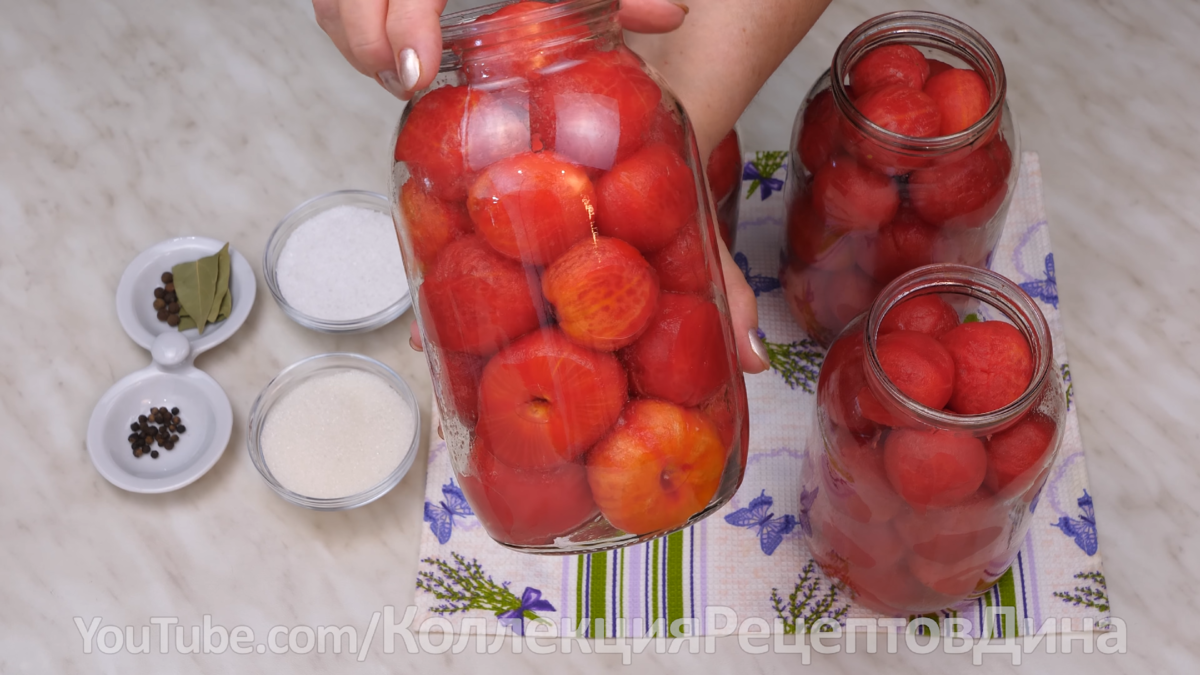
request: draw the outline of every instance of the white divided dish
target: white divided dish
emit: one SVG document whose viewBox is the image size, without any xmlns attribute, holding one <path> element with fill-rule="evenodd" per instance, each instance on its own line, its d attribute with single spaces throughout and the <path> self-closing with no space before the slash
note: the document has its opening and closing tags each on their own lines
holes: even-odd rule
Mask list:
<svg viewBox="0 0 1200 675">
<path fill-rule="evenodd" d="M 185 337 L 176 332 L 160 334 L 153 344 L 151 365 L 121 379 L 103 395 L 93 412 L 88 426 L 87 445 L 90 456 L 99 473 L 116 486 L 133 492 L 156 493 L 171 491 L 190 484 L 203 475 L 218 461 L 228 444 L 232 429 L 232 411 L 228 397 L 215 380 L 192 365 L 193 354 Z M 160 449 L 156 460 L 146 454 L 135 458 L 128 442 L 132 424 L 151 407 L 179 407 L 181 419 L 187 430 L 171 450 Z"/>
<path fill-rule="evenodd" d="M 255 276 L 245 257 L 231 246 L 230 251 L 231 265 L 229 287 L 232 298 L 230 315 L 224 321 L 207 326 L 203 335 L 195 329 L 180 332 L 157 319 L 156 312 L 153 308 L 153 292 L 161 283 L 161 274 L 171 270 L 174 265 L 216 254 L 226 242 L 204 237 L 181 237 L 161 242 L 142 252 L 127 267 L 119 282 L 116 299 L 118 317 L 123 328 L 136 343 L 146 349 L 151 349 L 156 336 L 168 332 L 182 334 L 190 340 L 192 354 L 199 354 L 225 341 L 244 323 L 255 300 L 256 290 Z"/>
<path fill-rule="evenodd" d="M 87 430 L 87 450 L 97 471 L 115 486 L 136 493 L 163 493 L 190 485 L 213 467 L 223 454 L 231 437 L 233 416 L 229 399 L 216 380 L 193 366 L 195 356 L 226 341 L 246 321 L 255 298 L 255 275 L 244 257 L 231 247 L 230 291 L 232 295 L 231 314 L 224 321 L 209 325 L 202 336 L 196 329 L 181 332 L 158 320 L 152 306 L 154 289 L 161 285 L 161 274 L 178 264 L 217 253 L 225 243 L 204 237 L 182 237 L 159 243 L 138 255 L 125 270 L 118 285 L 116 306 L 120 323 L 134 342 L 151 351 L 151 364 L 117 381 L 100 399 L 92 413 Z M 135 458 L 128 440 L 132 425 L 140 415 L 147 415 L 151 407 L 178 407 L 186 432 L 180 435 L 172 450 L 158 447 L 158 459 L 147 454 Z"/>
</svg>

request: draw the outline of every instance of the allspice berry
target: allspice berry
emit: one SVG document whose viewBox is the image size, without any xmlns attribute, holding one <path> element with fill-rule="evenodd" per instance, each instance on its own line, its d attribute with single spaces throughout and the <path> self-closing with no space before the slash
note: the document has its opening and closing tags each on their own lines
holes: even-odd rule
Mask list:
<svg viewBox="0 0 1200 675">
<path fill-rule="evenodd" d="M 173 327 L 177 327 L 180 322 L 180 318 L 178 314 L 169 314 L 167 318 L 167 322 L 169 326 Z"/>
<path fill-rule="evenodd" d="M 161 274 L 161 280 L 164 284 L 168 284 L 173 282 L 173 277 L 172 273 L 168 271 Z"/>
</svg>

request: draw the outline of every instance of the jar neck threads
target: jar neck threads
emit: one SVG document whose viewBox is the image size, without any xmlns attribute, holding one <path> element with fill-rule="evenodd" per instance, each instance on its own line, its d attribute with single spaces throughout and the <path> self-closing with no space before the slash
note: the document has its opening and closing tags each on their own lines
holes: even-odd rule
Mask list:
<svg viewBox="0 0 1200 675">
<path fill-rule="evenodd" d="M 864 331 L 864 375 L 873 393 L 908 418 L 926 426 L 942 430 L 990 433 L 1000 430 L 1020 418 L 1039 403 L 1052 367 L 1052 344 L 1048 323 L 1033 299 L 1014 282 L 992 271 L 956 264 L 938 264 L 918 268 L 899 277 L 885 287 L 872 305 L 860 329 Z M 929 294 L 949 294 L 966 296 L 1000 313 L 1018 329 L 1027 341 L 1033 358 L 1034 369 L 1029 385 L 1017 399 L 1000 409 L 984 414 L 962 415 L 926 407 L 907 397 L 886 376 L 876 351 L 879 328 L 884 317 L 896 306 L 909 299 Z"/>
<path fill-rule="evenodd" d="M 990 43 L 978 32 L 964 23 L 938 13 L 915 11 L 899 11 L 878 16 L 860 25 L 845 38 L 835 51 L 830 69 L 831 89 L 835 103 L 842 115 L 858 132 L 887 149 L 913 155 L 941 155 L 973 144 L 990 136 L 1002 117 L 1006 96 L 1006 76 L 1000 57 Z M 961 59 L 981 76 L 990 94 L 989 106 L 985 114 L 968 128 L 954 134 L 928 138 L 917 138 L 894 133 L 875 124 L 862 115 L 855 106 L 846 87 L 847 76 L 859 59 L 874 48 L 890 44 L 902 44 L 942 51 Z"/>
<path fill-rule="evenodd" d="M 455 71 L 462 67 L 464 59 L 470 59 L 473 50 L 486 47 L 489 58 L 529 48 L 529 38 L 537 38 L 539 46 L 550 48 L 586 39 L 605 38 L 620 39 L 621 29 L 616 20 L 620 0 L 550 0 L 543 3 L 547 6 L 522 13 L 493 18 L 476 24 L 476 19 L 492 14 L 515 2 L 508 0 L 441 16 L 443 51 L 439 72 Z"/>
</svg>

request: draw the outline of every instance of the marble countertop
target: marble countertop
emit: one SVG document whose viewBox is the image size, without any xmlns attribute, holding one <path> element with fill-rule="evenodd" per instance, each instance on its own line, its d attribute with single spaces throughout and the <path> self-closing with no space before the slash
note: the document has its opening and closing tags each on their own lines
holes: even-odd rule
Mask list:
<svg viewBox="0 0 1200 675">
<path fill-rule="evenodd" d="M 412 383 L 427 415 L 430 387 L 423 358 L 407 348 L 407 316 L 376 333 L 338 338 L 309 331 L 287 320 L 260 280 L 257 305 L 240 333 L 196 362 L 226 388 L 236 423 L 227 453 L 209 474 L 189 488 L 166 495 L 136 495 L 112 487 L 93 470 L 83 443 L 89 411 L 110 384 L 149 361 L 119 326 L 112 297 L 124 266 L 143 248 L 164 238 L 195 233 L 233 242 L 257 268 L 270 229 L 292 206 L 316 194 L 342 188 L 386 190 L 390 138 L 402 104 L 350 70 L 315 24 L 305 0 L 183 2 L 178 0 L 0 2 L 0 429 L 8 465 L 0 477 L 0 673 L 97 672 L 427 672 L 434 668 L 608 671 L 621 668 L 615 655 L 419 655 L 370 653 L 360 664 L 350 655 L 85 654 L 75 617 L 117 626 L 148 626 L 152 617 L 176 617 L 184 624 L 251 625 L 358 625 L 360 632 L 382 605 L 406 606 L 412 600 L 423 481 L 423 456 L 397 489 L 367 508 L 332 514 L 304 511 L 281 501 L 261 482 L 245 451 L 246 416 L 257 392 L 284 366 L 315 353 L 342 350 L 365 353 L 391 365 Z M 1114 614 L 1128 622 L 1129 654 L 1116 657 L 1032 654 L 1025 662 L 1079 673 L 1196 671 L 1200 656 L 1193 619 L 1200 614 L 1200 347 L 1200 269 L 1193 260 L 1200 246 L 1200 131 L 1197 127 L 1200 5 L 1159 0 L 1140 3 L 935 0 L 911 3 L 960 17 L 991 38 L 1005 61 L 1024 148 L 1041 153 L 1064 320 Z M 881 0 L 838 0 L 762 91 L 740 123 L 746 148 L 777 148 L 787 142 L 795 109 L 843 35 L 864 19 L 896 7 Z M 796 668 L 795 655 L 746 656 L 733 641 L 719 641 L 716 655 L 641 655 L 633 663 L 673 671 Z M 847 673 L 871 666 L 902 672 L 962 669 L 965 657 L 903 654 L 817 656 L 814 665 Z"/>
</svg>

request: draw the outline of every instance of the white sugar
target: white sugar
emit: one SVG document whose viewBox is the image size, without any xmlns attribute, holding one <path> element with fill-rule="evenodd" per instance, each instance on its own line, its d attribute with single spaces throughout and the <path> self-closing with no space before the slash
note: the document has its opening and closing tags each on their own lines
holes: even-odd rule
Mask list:
<svg viewBox="0 0 1200 675">
<path fill-rule="evenodd" d="M 379 484 L 398 466 L 409 448 L 415 433 L 415 419 L 412 411 L 398 392 L 379 376 L 358 370 L 346 370 L 313 376 L 279 399 L 271 409 L 262 429 L 261 443 L 264 461 L 279 483 L 293 492 L 313 498 L 337 498 L 355 495 Z"/>
<path fill-rule="evenodd" d="M 344 321 L 364 318 L 383 310 L 395 303 L 408 291 L 398 240 L 390 217 L 371 209 L 343 205 L 321 212 L 297 227 L 285 242 L 276 267 L 276 276 L 280 291 L 289 305 L 309 316 L 332 321 Z"/>
</svg>

